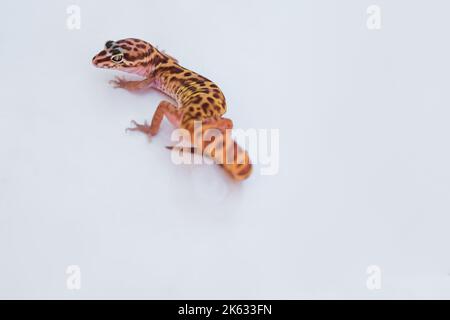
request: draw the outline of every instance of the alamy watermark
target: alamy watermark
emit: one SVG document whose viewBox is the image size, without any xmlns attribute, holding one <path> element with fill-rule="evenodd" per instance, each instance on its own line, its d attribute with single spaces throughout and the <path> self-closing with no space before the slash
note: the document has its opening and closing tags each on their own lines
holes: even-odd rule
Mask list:
<svg viewBox="0 0 450 320">
<path fill-rule="evenodd" d="M 381 10 L 380 6 L 376 5 L 372 5 L 368 7 L 366 12 L 367 12 L 368 17 L 367 18 L 366 25 L 369 30 L 380 30 L 382 26 L 381 25 Z"/>
<path fill-rule="evenodd" d="M 222 130 L 212 127 L 202 128 L 202 121 L 195 121 L 193 134 L 188 130 L 181 128 L 175 129 L 171 135 L 171 140 L 176 143 L 172 148 L 171 159 L 174 164 L 244 164 L 249 162 L 260 165 L 260 175 L 276 175 L 279 170 L 279 129 L 256 129 L 252 128 L 244 130 L 242 129 L 226 129 Z M 196 153 L 204 157 L 195 157 Z"/>
<path fill-rule="evenodd" d="M 81 270 L 80 266 L 76 265 L 71 265 L 66 268 L 66 274 L 68 275 L 66 281 L 66 288 L 69 290 L 80 290 L 81 288 Z"/>
<path fill-rule="evenodd" d="M 81 8 L 77 5 L 71 5 L 67 7 L 66 12 L 68 16 L 66 20 L 66 27 L 70 30 L 77 30 L 81 29 Z"/>
<path fill-rule="evenodd" d="M 367 267 L 366 272 L 368 276 L 366 282 L 366 286 L 368 290 L 380 290 L 382 284 L 381 279 L 382 281 L 381 274 L 381 269 L 378 265 L 372 265 Z"/>
</svg>

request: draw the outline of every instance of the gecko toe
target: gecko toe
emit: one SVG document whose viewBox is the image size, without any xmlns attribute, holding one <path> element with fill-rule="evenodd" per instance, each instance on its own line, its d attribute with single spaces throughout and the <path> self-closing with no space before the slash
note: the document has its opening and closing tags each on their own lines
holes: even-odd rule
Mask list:
<svg viewBox="0 0 450 320">
<path fill-rule="evenodd" d="M 144 133 L 150 137 L 151 137 L 151 131 L 150 126 L 149 126 L 147 121 L 144 122 L 144 124 L 140 124 L 133 120 L 132 119 L 131 123 L 133 127 L 126 128 L 126 132 L 130 131 L 135 132 L 135 131 Z"/>
</svg>

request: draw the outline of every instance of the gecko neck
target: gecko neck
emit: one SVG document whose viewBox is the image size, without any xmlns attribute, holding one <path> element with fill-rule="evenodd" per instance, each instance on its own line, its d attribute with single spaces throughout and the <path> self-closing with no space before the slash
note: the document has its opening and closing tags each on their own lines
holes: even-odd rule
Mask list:
<svg viewBox="0 0 450 320">
<path fill-rule="evenodd" d="M 139 67 L 127 68 L 123 70 L 123 71 L 140 76 L 144 77 L 148 77 L 153 70 L 153 69 L 155 69 L 150 66 L 137 66 Z"/>
</svg>

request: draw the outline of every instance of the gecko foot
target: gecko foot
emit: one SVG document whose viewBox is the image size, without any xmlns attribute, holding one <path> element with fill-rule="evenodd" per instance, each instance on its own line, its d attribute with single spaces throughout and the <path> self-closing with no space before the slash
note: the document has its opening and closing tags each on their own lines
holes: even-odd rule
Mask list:
<svg viewBox="0 0 450 320">
<path fill-rule="evenodd" d="M 129 81 L 122 77 L 116 76 L 115 79 L 109 81 L 109 84 L 113 86 L 113 88 L 121 88 L 130 91 L 135 91 L 140 89 L 141 83 L 143 81 Z"/>
<path fill-rule="evenodd" d="M 151 128 L 151 126 L 145 120 L 144 124 L 140 124 L 133 120 L 131 122 L 134 127 L 132 127 L 126 128 L 126 132 L 131 131 L 135 132 L 133 131 L 141 132 L 145 134 L 150 138 L 153 136 Z"/>
<path fill-rule="evenodd" d="M 115 79 L 109 81 L 109 84 L 113 86 L 115 88 L 125 88 L 128 81 L 121 77 L 116 76 Z"/>
</svg>

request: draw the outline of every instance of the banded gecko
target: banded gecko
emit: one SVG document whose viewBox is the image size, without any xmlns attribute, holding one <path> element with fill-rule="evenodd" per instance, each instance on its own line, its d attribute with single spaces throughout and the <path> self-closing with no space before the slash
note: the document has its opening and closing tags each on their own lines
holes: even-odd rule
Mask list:
<svg viewBox="0 0 450 320">
<path fill-rule="evenodd" d="M 146 42 L 142 40 L 131 38 L 114 41 L 107 41 L 103 49 L 92 60 L 93 65 L 99 68 L 113 69 L 139 75 L 145 79 L 131 82 L 119 76 L 110 82 L 115 87 L 133 91 L 151 88 L 159 90 L 174 100 L 176 104 L 165 100 L 161 101 L 157 107 L 150 124 L 142 124 L 132 121 L 133 127 L 127 129 L 144 133 L 150 136 L 155 136 L 158 132 L 164 116 L 176 127 L 188 130 L 192 139 L 202 139 L 201 150 L 191 147 L 189 152 L 198 153 L 210 157 L 218 164 L 235 180 L 243 180 L 249 177 L 252 171 L 252 166 L 247 152 L 231 139 L 230 132 L 234 123 L 229 119 L 222 117 L 226 111 L 226 99 L 218 86 L 208 79 L 180 65 L 176 59 Z M 218 129 L 222 134 L 218 138 L 205 141 L 204 134 L 208 129 Z M 201 122 L 201 130 L 195 130 L 195 122 Z"/>
</svg>

